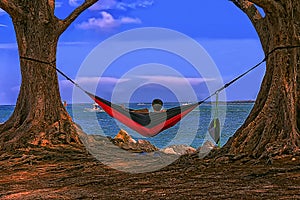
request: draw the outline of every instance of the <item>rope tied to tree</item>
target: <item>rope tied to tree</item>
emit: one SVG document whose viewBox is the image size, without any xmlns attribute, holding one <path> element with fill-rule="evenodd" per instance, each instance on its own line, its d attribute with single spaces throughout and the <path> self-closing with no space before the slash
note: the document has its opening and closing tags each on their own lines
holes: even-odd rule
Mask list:
<svg viewBox="0 0 300 200">
<path fill-rule="evenodd" d="M 56 60 L 56 59 L 50 62 L 46 61 L 44 61 L 28 57 L 22 56 L 19 57 L 22 59 L 27 60 L 40 63 L 44 64 L 49 65 L 52 67 L 59 73 L 69 81 L 77 87 L 84 91 L 85 91 L 81 86 L 70 78 L 63 72 L 58 68 L 55 66 Z"/>
</svg>

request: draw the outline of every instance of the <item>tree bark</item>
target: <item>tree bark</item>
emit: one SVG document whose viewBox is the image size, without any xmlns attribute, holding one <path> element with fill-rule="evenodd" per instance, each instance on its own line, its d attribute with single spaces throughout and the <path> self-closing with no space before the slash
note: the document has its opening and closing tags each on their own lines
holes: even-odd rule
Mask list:
<svg viewBox="0 0 300 200">
<path fill-rule="evenodd" d="M 10 2 L 4 0 L 0 0 L 0 6 L 9 13 L 12 18 L 16 34 L 20 59 L 20 64 L 22 77 L 22 81 L 19 94 L 14 112 L 8 121 L 0 126 L 0 150 L 14 150 L 20 148 L 43 146 L 51 147 L 65 144 L 83 148 L 83 146 L 79 138 L 76 130 L 76 126 L 62 104 L 59 89 L 57 74 L 55 69 L 56 63 L 56 54 L 58 39 L 62 32 L 71 24 L 71 19 L 68 25 L 54 16 L 54 8 L 55 2 L 52 0 L 28 1 L 22 0 L 17 0 Z M 87 1 L 77 8 L 81 11 L 71 15 L 73 20 L 84 10 L 97 0 L 93 1 Z"/>
<path fill-rule="evenodd" d="M 262 157 L 267 157 L 285 154 L 300 154 L 300 70 L 300 48 L 287 48 L 275 51 L 269 56 L 266 62 L 266 72 L 257 99 L 253 108 L 245 122 L 237 131 L 224 147 L 227 153 L 234 154 L 244 154 L 252 156 L 255 158 Z M 300 5 L 299 1 L 286 0 L 278 1 L 265 0 L 271 2 L 265 6 L 272 6 L 272 10 L 268 7 L 265 8 L 266 16 L 258 20 L 254 20 L 253 15 L 248 9 L 250 5 L 254 5 L 246 0 L 248 7 L 240 5 L 246 1 L 235 1 L 236 5 L 244 11 L 251 20 L 257 31 L 266 55 L 276 47 L 293 46 L 300 46 Z M 265 1 L 260 1 L 261 5 L 264 5 Z"/>
</svg>

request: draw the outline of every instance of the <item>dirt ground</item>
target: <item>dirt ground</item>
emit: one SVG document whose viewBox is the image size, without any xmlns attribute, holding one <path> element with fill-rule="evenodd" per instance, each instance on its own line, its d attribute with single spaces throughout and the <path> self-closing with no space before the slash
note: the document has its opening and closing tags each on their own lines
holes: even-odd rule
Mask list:
<svg viewBox="0 0 300 200">
<path fill-rule="evenodd" d="M 223 157 L 216 159 L 199 159 L 197 154 L 181 157 L 169 165 L 157 171 L 144 173 L 127 173 L 113 169 L 103 164 L 87 153 L 81 150 L 76 151 L 68 148 L 58 149 L 39 149 L 19 151 L 13 154 L 1 153 L 0 158 L 0 199 L 115 199 L 236 199 L 300 199 L 300 156 L 285 156 L 271 160 L 259 162 L 245 158 L 237 158 Z"/>
</svg>

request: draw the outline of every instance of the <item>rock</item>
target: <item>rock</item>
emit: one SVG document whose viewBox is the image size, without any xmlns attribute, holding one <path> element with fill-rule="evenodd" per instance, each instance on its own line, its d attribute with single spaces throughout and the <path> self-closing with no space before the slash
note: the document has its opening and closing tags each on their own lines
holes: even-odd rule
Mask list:
<svg viewBox="0 0 300 200">
<path fill-rule="evenodd" d="M 114 138 L 116 140 L 120 139 L 121 140 L 125 143 L 136 143 L 136 142 L 125 130 L 121 129 L 119 132 Z"/>
<path fill-rule="evenodd" d="M 168 154 L 183 155 L 188 154 L 192 154 L 196 152 L 196 148 L 195 150 L 194 148 L 187 145 L 172 145 L 170 146 L 165 148 L 161 150 L 164 153 Z"/>
<path fill-rule="evenodd" d="M 160 150 L 148 141 L 144 140 L 139 140 L 137 141 L 132 138 L 126 131 L 121 129 L 117 135 L 113 138 L 108 137 L 112 143 L 121 148 L 128 151 L 137 153 L 148 152 L 152 152 Z"/>
<path fill-rule="evenodd" d="M 166 154 L 173 154 L 177 155 L 177 154 L 173 149 L 173 148 L 168 147 L 161 150 L 161 151 Z"/>
</svg>

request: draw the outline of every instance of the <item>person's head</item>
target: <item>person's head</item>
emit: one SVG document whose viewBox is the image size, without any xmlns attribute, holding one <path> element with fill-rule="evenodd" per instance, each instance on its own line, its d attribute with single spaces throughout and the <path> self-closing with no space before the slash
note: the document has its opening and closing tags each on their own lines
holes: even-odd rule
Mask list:
<svg viewBox="0 0 300 200">
<path fill-rule="evenodd" d="M 158 99 L 154 99 L 152 102 L 152 106 L 154 111 L 160 111 L 162 108 L 163 104 L 162 100 Z"/>
</svg>

